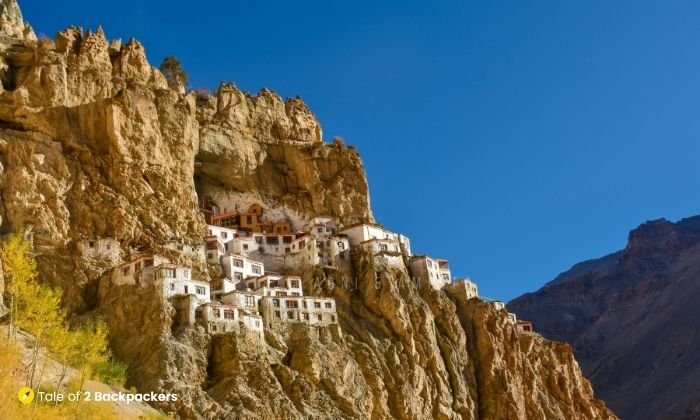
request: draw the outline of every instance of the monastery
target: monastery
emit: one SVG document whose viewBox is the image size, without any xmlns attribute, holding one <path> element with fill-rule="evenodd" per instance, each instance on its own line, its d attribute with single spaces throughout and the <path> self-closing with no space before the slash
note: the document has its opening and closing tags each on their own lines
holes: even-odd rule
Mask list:
<svg viewBox="0 0 700 420">
<path fill-rule="evenodd" d="M 261 204 L 251 204 L 244 213 L 238 210 L 221 212 L 211 200 L 202 200 L 199 206 L 209 224 L 200 244 L 184 244 L 174 240 L 165 247 L 195 261 L 218 266 L 222 276 L 207 282 L 195 279 L 191 268 L 177 265 L 162 255 L 137 253 L 116 269 L 113 282 L 118 285 L 154 285 L 163 298 L 170 300 L 177 311 L 180 323 L 202 325 L 211 335 L 242 331 L 263 340 L 265 328 L 276 329 L 294 323 L 323 326 L 336 325 L 338 321 L 335 299 L 331 298 L 305 295 L 301 276 L 281 273 L 302 272 L 303 268 L 314 265 L 333 268 L 339 271 L 351 270 L 350 252 L 355 249 L 364 252 L 375 258 L 377 288 L 382 288 L 383 270 L 389 266 L 406 267 L 417 287 L 443 290 L 458 300 L 480 299 L 488 302 L 497 310 L 505 310 L 503 303 L 479 297 L 477 285 L 469 279 L 453 279 L 448 260 L 412 254 L 409 238 L 372 223 L 359 223 L 347 226 L 338 226 L 334 218 L 322 216 L 313 218 L 298 232 L 288 220 L 269 220 Z M 81 241 L 78 246 L 85 258 L 115 260 L 121 259 L 119 243 L 108 238 Z M 509 321 L 519 334 L 529 334 L 533 331 L 531 323 L 517 320 L 514 314 L 508 314 Z"/>
</svg>

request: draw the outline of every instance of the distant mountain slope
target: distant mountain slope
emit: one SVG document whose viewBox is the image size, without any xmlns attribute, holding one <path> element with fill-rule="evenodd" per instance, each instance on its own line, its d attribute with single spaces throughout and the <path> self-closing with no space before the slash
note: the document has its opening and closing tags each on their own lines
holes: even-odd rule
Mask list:
<svg viewBox="0 0 700 420">
<path fill-rule="evenodd" d="M 521 318 L 531 320 L 538 331 L 547 338 L 571 343 L 586 375 L 590 378 L 597 392 L 622 419 L 700 419 L 700 389 L 697 385 L 700 374 L 700 243 L 700 215 L 674 223 L 662 219 L 645 223 L 630 233 L 627 247 L 622 251 L 576 265 L 534 293 L 525 294 L 509 303 L 507 307 Z"/>
</svg>

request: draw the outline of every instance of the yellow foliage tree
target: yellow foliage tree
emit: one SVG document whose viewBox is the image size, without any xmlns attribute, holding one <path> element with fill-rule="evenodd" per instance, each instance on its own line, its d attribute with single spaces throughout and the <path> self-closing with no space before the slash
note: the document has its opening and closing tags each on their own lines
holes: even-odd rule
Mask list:
<svg viewBox="0 0 700 420">
<path fill-rule="evenodd" d="M 5 280 L 5 291 L 9 300 L 9 309 L 10 323 L 8 331 L 8 339 L 15 333 L 15 324 L 18 317 L 18 312 L 21 302 L 36 294 L 38 287 L 36 280 L 37 275 L 36 262 L 31 256 L 31 245 L 24 238 L 24 232 L 19 232 L 12 235 L 0 245 L 0 259 L 2 262 Z"/>
</svg>

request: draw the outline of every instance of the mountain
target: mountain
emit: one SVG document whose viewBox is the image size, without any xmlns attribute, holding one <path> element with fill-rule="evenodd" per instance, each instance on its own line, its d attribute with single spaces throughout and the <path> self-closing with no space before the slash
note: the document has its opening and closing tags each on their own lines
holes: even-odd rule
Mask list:
<svg viewBox="0 0 700 420">
<path fill-rule="evenodd" d="M 108 40 L 102 27 L 90 32 L 72 26 L 50 39 L 35 39 L 21 18 L 15 0 L 5 0 L 1 22 L 13 23 L 0 39 L 0 228 L 3 234 L 26 229 L 34 247 L 41 280 L 63 288 L 63 304 L 74 322 L 102 315 L 110 327 L 110 345 L 116 357 L 128 365 L 128 384 L 140 392 L 175 393 L 179 399 L 153 402 L 157 409 L 177 418 L 371 418 L 504 419 L 519 418 L 615 419 L 615 415 L 595 398 L 568 345 L 550 342 L 537 335 L 518 334 L 504 310 L 478 299 L 467 300 L 415 283 L 400 252 L 391 266 L 382 265 L 374 253 L 360 247 L 353 250 L 347 272 L 333 267 L 308 264 L 300 271 L 305 294 L 334 299 L 338 320 L 333 324 L 288 323 L 286 328 L 266 328 L 263 336 L 240 333 L 215 334 L 200 324 L 182 321 L 190 314 L 152 284 L 119 282 L 131 259 L 147 253 L 165 256 L 175 264 L 192 268 L 192 277 L 208 283 L 222 278 L 220 268 L 184 251 L 184 246 L 202 246 L 208 228 L 200 208 L 211 200 L 226 213 L 259 203 L 274 217 L 285 220 L 297 231 L 322 214 L 342 225 L 373 221 L 366 177 L 358 151 L 340 141 L 324 143 L 319 122 L 301 99 L 284 99 L 266 88 L 254 96 L 224 82 L 213 94 L 201 91 L 184 93 L 148 62 L 144 46 L 137 41 Z M 94 258 L 90 252 L 95 243 L 106 243 L 107 258 Z"/>
<path fill-rule="evenodd" d="M 647 222 L 632 231 L 625 249 L 599 259 L 579 263 L 534 293 L 529 293 L 515 299 L 506 306 L 520 317 L 532 321 L 536 330 L 549 339 L 571 343 L 584 371 L 592 381 L 596 390 L 622 419 L 695 419 L 700 417 L 700 391 L 697 387 L 697 378 L 700 373 L 700 357 L 696 351 L 700 346 L 700 312 L 696 309 L 700 297 L 700 215 L 673 223 L 663 219 Z"/>
</svg>

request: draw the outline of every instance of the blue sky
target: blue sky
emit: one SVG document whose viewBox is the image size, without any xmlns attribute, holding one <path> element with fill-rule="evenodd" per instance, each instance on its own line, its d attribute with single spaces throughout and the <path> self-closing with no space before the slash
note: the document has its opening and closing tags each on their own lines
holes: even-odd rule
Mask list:
<svg viewBox="0 0 700 420">
<path fill-rule="evenodd" d="M 167 55 L 176 54 L 186 66 L 193 87 L 216 87 L 220 81 L 233 81 L 241 88 L 255 93 L 266 86 L 285 96 L 301 95 L 320 119 L 327 139 L 338 135 L 359 149 L 368 172 L 374 215 L 389 228 L 409 234 L 415 251 L 450 259 L 454 275 L 472 277 L 486 296 L 507 300 L 537 288 L 578 261 L 601 256 L 625 246 L 628 231 L 645 220 L 663 217 L 673 220 L 700 213 L 697 160 L 700 155 L 700 52 L 699 2 L 686 1 L 490 1 L 278 2 L 198 1 L 43 2 L 20 0 L 25 16 L 37 32 L 52 35 L 71 23 L 93 28 L 102 23 L 109 38 L 134 36 L 144 43 L 152 63 L 156 65 Z"/>
</svg>

